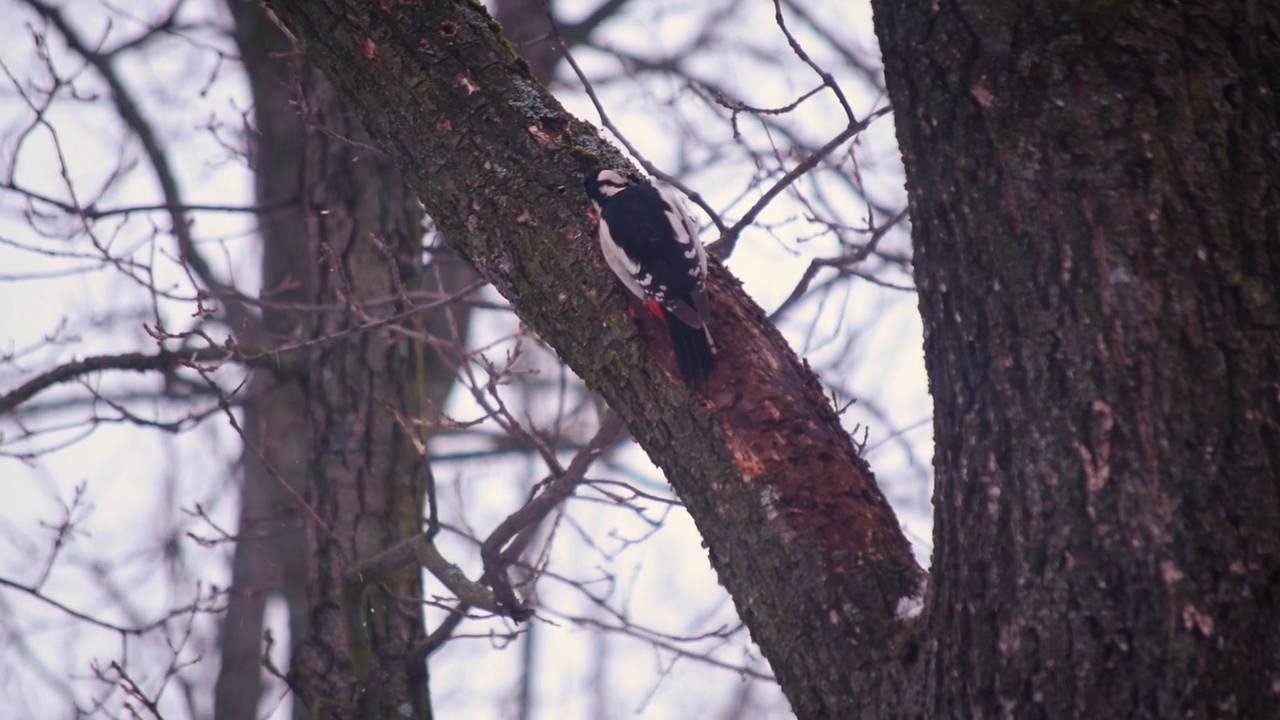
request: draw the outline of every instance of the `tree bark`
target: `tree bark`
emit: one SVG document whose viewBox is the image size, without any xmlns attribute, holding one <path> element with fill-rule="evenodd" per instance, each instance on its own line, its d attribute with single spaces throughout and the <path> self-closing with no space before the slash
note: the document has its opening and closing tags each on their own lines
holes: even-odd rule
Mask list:
<svg viewBox="0 0 1280 720">
<path fill-rule="evenodd" d="M 927 364 L 935 406 L 935 552 L 924 629 L 927 644 L 912 685 L 911 713 L 922 717 L 1280 717 L 1280 532 L 1280 61 L 1280 5 L 1273 3 L 934 4 L 873 1 L 908 179 Z"/>
<path fill-rule="evenodd" d="M 518 315 L 624 418 L 639 443 L 666 473 L 701 530 L 714 566 L 801 717 L 852 718 L 867 709 L 867 698 L 890 696 L 901 677 L 899 601 L 917 591 L 921 575 L 894 515 L 816 381 L 730 275 L 717 265 L 711 270 L 712 328 L 721 349 L 706 398 L 691 397 L 678 380 L 663 332 L 627 316 L 625 296 L 600 260 L 580 179 L 593 164 L 621 165 L 621 158 L 588 126 L 571 117 L 539 86 L 480 6 L 470 3 L 410 2 L 392 3 L 271 1 L 269 5 L 362 118 L 374 141 L 397 162 L 449 242 L 510 300 Z"/>
<path fill-rule="evenodd" d="M 411 651 L 425 639 L 420 570 L 412 567 L 388 577 L 365 579 L 351 575 L 356 563 L 375 556 L 422 531 L 423 525 L 425 461 L 396 419 L 423 417 L 426 406 L 421 345 L 393 334 L 366 330 L 348 339 L 324 341 L 307 364 L 305 408 L 312 433 L 308 503 L 323 522 L 306 525 L 312 564 L 308 634 L 301 640 L 290 674 L 300 701 L 312 718 L 424 718 L 430 715 L 424 664 Z M 305 158 L 322 182 L 306 187 L 303 203 L 307 228 L 319 253 L 318 303 L 358 306 L 361 299 L 395 295 L 398 276 L 413 277 L 422 234 L 422 217 L 405 185 L 383 174 L 383 157 L 356 145 L 366 138 L 328 85 L 313 69 L 303 74 L 303 94 L 313 114 L 307 121 L 351 142 L 315 139 Z M 311 327 L 314 339 L 336 337 L 369 322 L 354 313 L 321 313 Z M 361 312 L 371 319 L 407 309 L 399 307 Z"/>
<path fill-rule="evenodd" d="M 362 300 L 395 296 L 401 288 L 452 293 L 473 283 L 475 273 L 447 250 L 433 252 L 430 267 L 422 268 L 422 210 L 394 167 L 366 145 L 368 139 L 320 74 L 293 54 L 293 46 L 256 2 L 231 2 L 237 39 L 253 91 L 255 136 L 251 141 L 263 242 L 263 309 L 260 326 L 241 329 L 240 342 L 271 348 L 307 340 L 321 341 L 303 360 L 288 354 L 280 372 L 255 371 L 246 408 L 243 500 L 232 587 L 221 637 L 222 665 L 214 697 L 218 720 L 256 719 L 260 700 L 265 599 L 277 593 L 287 601 L 292 645 L 291 680 L 299 694 L 293 717 L 406 717 L 430 716 L 424 664 L 409 651 L 424 639 L 419 571 L 378 579 L 374 589 L 352 584 L 345 573 L 356 563 L 419 533 L 422 525 L 424 463 L 395 417 L 429 419 L 452 387 L 460 355 L 426 351 L 422 344 L 379 330 L 340 335 L 367 322 L 408 309 L 401 305 L 362 309 Z M 443 338 L 455 327 L 465 338 L 469 315 L 464 305 L 424 313 L 402 325 Z M 350 308 L 349 312 L 297 310 L 307 305 Z M 322 530 L 309 520 L 312 510 L 326 526 Z M 297 495 L 306 497 L 310 510 L 299 506 Z"/>
</svg>

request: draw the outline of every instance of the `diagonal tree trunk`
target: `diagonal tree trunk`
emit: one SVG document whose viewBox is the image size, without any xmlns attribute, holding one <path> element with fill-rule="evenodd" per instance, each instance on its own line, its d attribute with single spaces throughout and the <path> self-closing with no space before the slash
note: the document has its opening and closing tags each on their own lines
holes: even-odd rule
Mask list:
<svg viewBox="0 0 1280 720">
<path fill-rule="evenodd" d="M 268 3 L 362 118 L 376 142 L 388 149 L 453 246 L 511 301 L 517 313 L 624 418 L 635 437 L 671 480 L 697 523 L 722 580 L 801 716 L 852 717 L 864 701 L 900 681 L 898 603 L 918 590 L 921 575 L 897 522 L 817 382 L 731 277 L 719 266 L 712 270 L 713 326 L 722 351 L 707 400 L 691 397 L 681 388 L 656 328 L 646 326 L 639 338 L 620 291 L 598 257 L 581 188 L 582 172 L 593 163 L 620 164 L 618 156 L 541 89 L 480 6 L 469 3 L 409 2 L 382 5 L 334 1 Z"/>
</svg>

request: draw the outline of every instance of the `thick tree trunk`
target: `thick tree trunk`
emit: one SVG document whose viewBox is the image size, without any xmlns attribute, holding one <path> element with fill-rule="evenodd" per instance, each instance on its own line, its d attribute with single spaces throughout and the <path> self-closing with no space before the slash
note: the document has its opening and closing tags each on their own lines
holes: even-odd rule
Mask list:
<svg viewBox="0 0 1280 720">
<path fill-rule="evenodd" d="M 221 639 L 223 661 L 216 691 L 216 717 L 222 720 L 256 719 L 261 687 L 264 600 L 273 593 L 287 600 L 293 649 L 290 677 L 300 694 L 293 717 L 404 717 L 401 708 L 413 708 L 412 717 L 429 716 L 424 665 L 410 650 L 423 639 L 420 573 L 412 569 L 368 588 L 347 582 L 350 567 L 421 531 L 423 462 L 395 418 L 430 419 L 430 408 L 442 406 L 454 380 L 459 355 L 434 352 L 384 329 L 335 335 L 408 308 L 395 304 L 363 309 L 362 300 L 394 297 L 401 288 L 452 293 L 473 283 L 475 273 L 446 250 L 435 251 L 424 274 L 421 207 L 386 158 L 364 146 L 368 139 L 321 76 L 293 53 L 294 48 L 257 3 L 232 1 L 237 39 L 254 94 L 256 135 L 251 142 L 264 249 L 262 323 L 239 341 L 271 348 L 318 339 L 314 353 L 284 355 L 278 373 L 256 372 L 246 412 L 245 486 L 230 601 Z M 465 337 L 469 312 L 462 305 L 421 314 L 401 325 L 442 338 L 454 327 Z M 297 309 L 308 304 L 330 308 L 323 312 Z M 311 511 L 299 506 L 297 495 L 306 496 Z M 310 519 L 313 510 L 325 528 Z"/>
<path fill-rule="evenodd" d="M 913 712 L 926 717 L 1114 717 L 1137 718 L 1280 717 L 1280 293 L 1280 4 L 1259 2 L 934 4 L 873 2 L 908 176 L 927 362 L 936 411 L 936 549 Z"/>
<path fill-rule="evenodd" d="M 306 365 L 306 411 L 313 438 L 308 470 L 311 476 L 307 501 L 321 522 L 307 523 L 312 570 L 308 634 L 301 640 L 290 675 L 310 718 L 424 718 L 430 715 L 424 664 L 412 651 L 425 639 L 420 568 L 411 567 L 387 577 L 361 578 L 352 573 L 357 562 L 372 558 L 423 530 L 425 462 L 396 418 L 421 418 L 427 408 L 422 345 L 380 329 L 322 341 Z M 400 305 L 360 309 L 361 300 L 395 295 L 397 277 L 415 277 L 414 262 L 421 251 L 422 216 L 407 187 L 386 172 L 384 158 L 355 144 L 365 142 L 365 135 L 318 72 L 308 69 L 303 75 L 303 92 L 310 112 L 306 122 L 354 142 L 335 141 L 310 131 L 305 161 L 319 182 L 305 187 L 303 201 L 307 229 L 319 253 L 318 305 L 346 305 L 361 312 L 321 313 L 311 326 L 313 339 L 336 338 L 373 320 L 408 309 Z"/>
<path fill-rule="evenodd" d="M 593 164 L 622 164 L 618 154 L 544 92 L 478 4 L 421 0 L 397 3 L 273 0 L 268 3 L 365 122 L 373 138 L 400 166 L 451 244 L 472 262 L 537 333 L 622 416 L 640 444 L 666 473 L 698 525 L 721 579 L 801 717 L 855 718 L 901 679 L 898 638 L 907 624 L 895 617 L 902 599 L 918 590 L 920 572 L 895 518 L 818 384 L 735 281 L 718 265 L 711 270 L 712 327 L 722 351 L 706 398 L 690 397 L 676 376 L 664 334 L 625 315 L 624 294 L 599 257 L 581 186 L 582 173 Z"/>
</svg>

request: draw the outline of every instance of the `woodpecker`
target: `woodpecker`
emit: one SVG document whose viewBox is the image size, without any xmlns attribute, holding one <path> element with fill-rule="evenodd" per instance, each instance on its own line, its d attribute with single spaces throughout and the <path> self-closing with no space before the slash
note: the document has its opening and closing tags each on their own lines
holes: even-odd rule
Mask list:
<svg viewBox="0 0 1280 720">
<path fill-rule="evenodd" d="M 688 387 L 705 392 L 715 350 L 708 328 L 709 305 L 705 282 L 707 267 L 706 254 L 698 235 L 697 226 L 678 195 L 669 188 L 655 186 L 648 180 L 623 170 L 597 169 L 587 173 L 584 184 L 587 195 L 599 215 L 599 241 L 606 263 L 626 288 L 666 325 L 681 375 Z"/>
</svg>

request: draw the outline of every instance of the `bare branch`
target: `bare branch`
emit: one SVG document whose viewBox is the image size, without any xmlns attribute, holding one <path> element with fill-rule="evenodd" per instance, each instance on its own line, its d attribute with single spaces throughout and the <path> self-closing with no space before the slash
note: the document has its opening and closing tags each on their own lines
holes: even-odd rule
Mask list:
<svg viewBox="0 0 1280 720">
<path fill-rule="evenodd" d="M 481 545 L 481 556 L 485 569 L 485 579 L 493 586 L 500 602 L 515 608 L 518 604 L 506 572 L 506 567 L 522 553 L 523 547 L 514 551 L 506 545 L 523 530 L 537 525 L 556 507 L 569 497 L 599 454 L 624 434 L 625 426 L 617 414 L 610 412 L 606 416 L 599 431 L 586 448 L 579 452 L 564 471 L 548 481 L 540 492 L 523 507 L 504 520 Z"/>
<path fill-rule="evenodd" d="M 210 348 L 208 349 L 177 352 L 162 349 L 154 354 L 132 353 L 92 357 L 63 364 L 32 379 L 0 397 L 0 415 L 10 412 L 42 391 L 59 384 L 68 382 L 89 374 L 112 370 L 140 372 L 162 371 L 168 373 L 180 366 L 188 366 L 192 363 L 227 359 L 231 354 L 226 350 Z"/>
<path fill-rule="evenodd" d="M 172 609 L 160 618 L 149 623 L 135 626 L 126 626 L 104 621 L 70 607 L 65 604 L 46 595 L 40 589 L 0 576 L 0 586 L 10 588 L 26 594 L 63 613 L 98 628 L 115 632 L 123 635 L 138 636 L 152 631 L 164 625 L 171 619 L 191 612 L 200 611 L 216 612 L 218 608 L 208 604 L 203 604 L 198 600 L 192 603 Z"/>
<path fill-rule="evenodd" d="M 892 229 L 906 219 L 908 211 L 904 209 L 889 222 L 876 229 L 865 245 L 849 253 L 833 258 L 817 258 L 812 261 L 787 299 L 771 314 L 770 319 L 776 322 L 806 294 L 820 269 L 830 267 L 853 274 L 852 266 L 863 261 L 874 252 L 881 239 Z"/>
<path fill-rule="evenodd" d="M 787 40 L 794 53 L 822 79 L 824 85 L 834 93 L 845 113 L 850 126 L 857 124 L 857 119 L 843 91 L 830 72 L 826 70 L 813 61 L 798 41 L 786 26 L 782 11 L 781 0 L 774 0 L 775 12 L 775 21 Z"/>
<path fill-rule="evenodd" d="M 729 258 L 735 248 L 742 231 L 751 224 L 765 207 L 788 187 L 815 167 L 826 157 L 846 142 L 867 128 L 872 121 L 890 112 L 891 108 L 885 107 L 871 113 L 863 120 L 852 123 L 821 148 L 807 157 L 788 172 L 763 194 L 739 221 L 725 231 L 718 240 L 708 245 L 708 250 L 724 260 Z"/>
<path fill-rule="evenodd" d="M 208 263 L 195 247 L 175 174 L 165 151 L 150 125 L 114 67 L 112 56 L 93 50 L 66 20 L 61 9 L 50 6 L 39 0 L 25 0 L 27 4 L 58 29 L 71 49 L 93 66 L 110 88 L 116 109 L 124 121 L 140 141 L 159 182 L 182 259 L 209 291 L 224 293 L 229 289 L 218 279 Z M 240 327 L 249 317 L 247 309 L 233 301 L 226 306 L 227 322 L 230 327 Z"/>
</svg>

